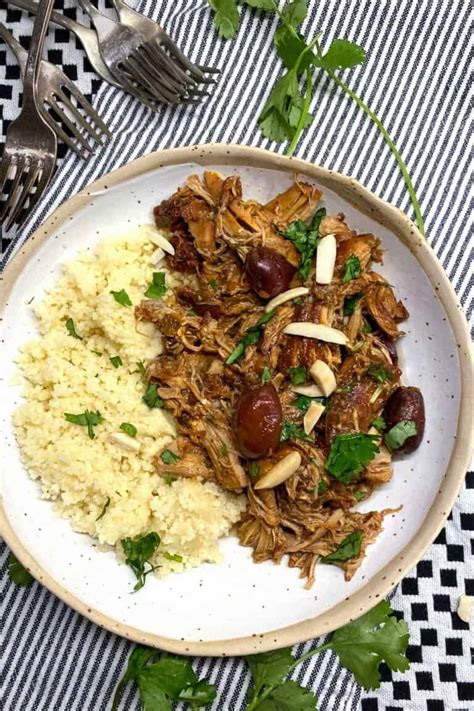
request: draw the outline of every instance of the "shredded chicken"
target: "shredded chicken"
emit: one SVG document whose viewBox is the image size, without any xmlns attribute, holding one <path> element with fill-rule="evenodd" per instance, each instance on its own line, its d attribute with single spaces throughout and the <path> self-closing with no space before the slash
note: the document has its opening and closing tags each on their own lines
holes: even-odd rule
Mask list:
<svg viewBox="0 0 474 711">
<path fill-rule="evenodd" d="M 170 466 L 158 451 L 155 460 L 156 472 L 162 476 L 193 477 L 214 481 L 226 489 L 246 492 L 248 506 L 236 528 L 241 544 L 252 547 L 255 562 L 272 560 L 278 564 L 287 553 L 290 567 L 298 567 L 310 587 L 314 582 L 317 562 L 337 550 L 352 533 L 362 536 L 357 552 L 336 561 L 349 581 L 360 565 L 368 547 L 380 532 L 386 511 L 359 512 L 355 506 L 392 477 L 391 454 L 383 447 L 356 478 L 343 482 L 331 476 L 326 467 L 328 453 L 337 435 L 367 432 L 400 382 L 401 372 L 392 359 L 386 340 L 400 337 L 399 325 L 409 314 L 382 276 L 371 270 L 372 263 L 383 261 L 380 240 L 372 234 L 358 234 L 347 225 L 343 214 L 322 216 L 318 236 L 334 234 L 338 246 L 332 283 L 320 286 L 315 280 L 314 260 L 304 284 L 309 290 L 303 298 L 281 304 L 262 326 L 257 325 L 265 314 L 265 301 L 259 296 L 246 267 L 248 256 L 257 247 L 269 248 L 295 268 L 300 266 L 300 251 L 284 232 L 297 220 L 309 226 L 322 194 L 313 186 L 299 181 L 265 205 L 244 198 L 240 178 L 206 171 L 202 177 L 191 175 L 184 186 L 154 209 L 156 225 L 168 232 L 176 254 L 165 256 L 170 270 L 192 275 L 160 300 L 144 300 L 136 309 L 136 319 L 154 323 L 162 335 L 164 352 L 148 364 L 146 378 L 156 384 L 165 408 L 175 417 L 179 435 L 170 448 L 176 459 Z M 236 407 L 243 393 L 260 385 L 264 378 L 275 386 L 288 432 L 277 447 L 255 461 L 241 455 L 235 423 Z M 324 361 L 334 373 L 337 385 L 310 436 L 301 436 L 304 412 L 291 378 L 292 370 L 304 372 L 305 387 L 314 385 L 307 373 L 316 360 Z M 347 347 L 308 337 L 285 335 L 284 330 L 292 322 L 325 325 L 343 332 L 349 341 Z M 254 488 L 255 483 L 289 453 L 298 452 L 302 464 L 286 480 L 269 489 Z M 297 271 L 290 287 L 304 285 Z M 355 273 L 347 274 L 347 264 L 356 263 Z"/>
</svg>

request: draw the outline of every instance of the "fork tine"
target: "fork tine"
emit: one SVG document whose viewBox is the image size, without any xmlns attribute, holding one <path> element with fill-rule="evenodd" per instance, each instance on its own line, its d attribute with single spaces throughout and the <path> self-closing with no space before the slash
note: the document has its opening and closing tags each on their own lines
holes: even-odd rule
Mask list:
<svg viewBox="0 0 474 711">
<path fill-rule="evenodd" d="M 83 159 L 87 159 L 93 152 L 90 146 L 87 146 L 87 151 L 75 142 L 75 140 L 64 131 L 60 123 L 54 119 L 52 115 L 46 111 L 43 107 L 40 107 L 40 112 L 44 119 L 54 131 L 60 140 L 62 140 L 66 145 Z M 62 119 L 58 117 L 60 121 Z"/>
<path fill-rule="evenodd" d="M 82 134 L 79 129 L 71 120 L 57 102 L 53 94 L 51 94 L 46 100 L 48 104 L 61 121 L 67 126 L 80 145 L 90 153 L 93 153 L 93 150 Z"/>
<path fill-rule="evenodd" d="M 17 218 L 25 204 L 25 203 L 40 172 L 41 169 L 40 162 L 32 161 L 29 166 L 29 172 L 26 174 L 21 193 L 14 208 L 9 217 L 6 226 L 7 231 L 17 220 Z"/>
<path fill-rule="evenodd" d="M 100 145 L 103 146 L 105 142 L 93 127 L 91 123 L 88 123 L 77 107 L 73 103 L 62 90 L 58 89 L 56 93 L 57 98 L 61 100 L 67 110 L 75 117 L 77 121 L 87 132 L 94 141 Z M 80 134 L 79 128 L 78 130 Z"/>
<path fill-rule="evenodd" d="M 157 62 L 162 65 L 164 70 L 177 81 L 189 85 L 195 85 L 197 82 L 193 77 L 185 73 L 177 63 L 173 62 L 169 56 L 154 42 L 148 42 L 140 46 L 140 50 L 148 54 L 152 62 Z"/>
<path fill-rule="evenodd" d="M 152 81 L 147 75 L 142 66 L 137 68 L 130 56 L 127 60 L 123 60 L 122 64 L 123 68 L 127 70 L 129 77 L 139 86 L 135 86 L 135 92 L 139 90 L 147 92 L 154 100 L 166 103 L 170 102 L 169 98 L 161 92 L 161 88 L 152 82 Z"/>
<path fill-rule="evenodd" d="M 11 164 L 4 154 L 0 163 L 0 197 L 3 193 L 3 189 L 7 180 L 8 174 L 10 170 Z"/>
<path fill-rule="evenodd" d="M 157 101 L 154 97 L 150 97 L 149 93 L 146 93 L 142 86 L 137 86 L 133 83 L 134 79 L 130 77 L 126 71 L 121 71 L 117 75 L 122 85 L 123 89 L 143 103 L 151 109 L 156 112 L 159 108 Z"/>
<path fill-rule="evenodd" d="M 2 212 L 0 214 L 0 223 L 6 222 L 5 229 L 8 229 L 8 222 L 6 219 L 9 213 L 16 203 L 16 197 L 20 187 L 21 178 L 23 174 L 24 161 L 20 159 L 15 165 L 16 166 L 16 170 L 12 185 L 3 206 Z"/>
<path fill-rule="evenodd" d="M 101 118 L 97 112 L 72 81 L 70 86 L 68 84 L 68 88 L 74 96 L 78 103 L 93 121 L 102 131 L 108 138 L 112 137 L 111 131 Z"/>
<path fill-rule="evenodd" d="M 193 77 L 200 81 L 204 80 L 204 74 L 200 67 L 191 62 L 171 39 L 167 34 L 161 41 L 174 56 L 175 60 L 181 65 L 183 69 L 189 71 Z"/>
<path fill-rule="evenodd" d="M 129 56 L 128 61 L 138 65 L 138 73 L 140 69 L 145 70 L 145 68 L 152 73 L 155 81 L 158 86 L 161 93 L 166 97 L 168 101 L 175 101 L 180 98 L 186 96 L 186 88 L 173 91 L 172 81 L 168 83 L 172 85 L 171 87 L 166 85 L 163 79 L 156 70 L 156 68 L 151 65 L 146 56 L 142 55 L 139 52 Z M 137 73 L 136 69 L 134 73 Z"/>
<path fill-rule="evenodd" d="M 155 55 L 151 56 L 149 52 L 139 52 L 135 52 L 133 56 L 137 56 L 141 58 L 142 61 L 146 63 L 149 68 L 157 78 L 160 83 L 164 84 L 174 90 L 177 94 L 182 95 L 186 94 L 189 86 L 193 86 L 194 83 L 185 82 L 181 78 L 177 78 L 170 73 L 168 65 L 169 60 L 164 53 L 160 51 Z"/>
<path fill-rule="evenodd" d="M 36 190 L 34 193 L 30 193 L 30 200 L 27 208 L 24 212 L 22 218 L 18 222 L 18 226 L 20 226 L 31 212 L 43 194 L 52 176 L 54 170 L 55 160 L 52 165 L 46 162 L 41 165 L 41 174 L 39 181 L 36 185 Z"/>
</svg>

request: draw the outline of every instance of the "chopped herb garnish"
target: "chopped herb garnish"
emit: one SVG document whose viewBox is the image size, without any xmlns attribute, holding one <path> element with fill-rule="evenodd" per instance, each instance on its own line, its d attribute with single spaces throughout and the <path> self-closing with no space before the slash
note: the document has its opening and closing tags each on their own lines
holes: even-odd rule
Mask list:
<svg viewBox="0 0 474 711">
<path fill-rule="evenodd" d="M 258 477 L 260 470 L 260 466 L 259 462 L 255 461 L 253 461 L 250 465 L 250 473 L 253 479 L 255 479 Z"/>
<path fill-rule="evenodd" d="M 228 447 L 226 443 L 223 443 L 221 446 L 221 452 L 223 456 L 227 456 L 229 452 L 229 451 Z"/>
<path fill-rule="evenodd" d="M 152 278 L 152 282 L 147 289 L 145 293 L 145 297 L 152 299 L 161 299 L 167 290 L 165 279 L 165 272 L 154 272 Z"/>
<path fill-rule="evenodd" d="M 34 578 L 18 560 L 12 552 L 10 552 L 8 558 L 8 575 L 11 581 L 23 587 L 27 586 Z"/>
<path fill-rule="evenodd" d="M 306 368 L 303 366 L 299 366 L 293 367 L 288 368 L 288 374 L 293 385 L 299 385 L 305 383 L 307 377 Z"/>
<path fill-rule="evenodd" d="M 298 424 L 283 420 L 282 429 L 281 431 L 280 442 L 284 442 L 290 439 L 300 439 L 308 441 L 313 441 L 311 437 L 306 434 L 303 428 Z"/>
<path fill-rule="evenodd" d="M 296 305 L 302 305 L 304 304 L 304 300 L 300 297 L 293 299 L 293 303 Z"/>
<path fill-rule="evenodd" d="M 94 439 L 96 435 L 95 434 L 93 428 L 104 421 L 99 411 L 94 412 L 87 410 L 83 413 L 77 414 L 64 413 L 66 420 L 71 423 L 87 427 L 89 438 Z"/>
<path fill-rule="evenodd" d="M 272 380 L 272 377 L 271 372 L 269 368 L 265 366 L 262 372 L 261 379 L 262 384 L 263 384 Z"/>
<path fill-rule="evenodd" d="M 142 399 L 145 403 L 150 409 L 155 408 L 163 408 L 164 402 L 158 394 L 158 387 L 157 383 L 150 383 Z"/>
<path fill-rule="evenodd" d="M 183 558 L 181 555 L 175 554 L 170 554 L 170 553 L 166 551 L 162 554 L 165 559 L 166 559 L 170 561 L 181 563 L 183 562 Z"/>
<path fill-rule="evenodd" d="M 212 289 L 216 289 L 217 287 L 217 281 L 214 279 L 210 279 L 208 282 Z"/>
<path fill-rule="evenodd" d="M 95 521 L 99 521 L 105 514 L 111 502 L 110 497 L 107 497 L 107 498 L 103 506 L 102 510 L 100 514 L 95 520 Z"/>
<path fill-rule="evenodd" d="M 95 350 L 92 350 L 91 352 L 100 357 L 103 356 L 103 353 L 99 351 Z"/>
<path fill-rule="evenodd" d="M 120 356 L 112 356 L 111 358 L 110 356 L 110 361 L 114 368 L 117 368 L 123 365 L 123 362 Z"/>
<path fill-rule="evenodd" d="M 137 361 L 136 364 L 138 372 L 141 374 L 142 378 L 146 375 L 146 369 L 143 361 Z"/>
<path fill-rule="evenodd" d="M 70 336 L 74 338 L 79 340 L 83 340 L 83 337 L 79 335 L 76 331 L 74 322 L 72 318 L 67 318 L 65 325 L 69 335 Z"/>
<path fill-rule="evenodd" d="M 126 557 L 125 563 L 131 567 L 137 579 L 134 589 L 136 591 L 142 588 L 146 581 L 146 576 L 155 570 L 159 566 L 153 566 L 149 561 L 157 549 L 160 543 L 160 536 L 155 532 L 151 532 L 145 535 L 139 535 L 132 538 L 127 537 L 121 540 L 123 550 Z"/>
<path fill-rule="evenodd" d="M 379 383 L 382 384 L 386 382 L 386 380 L 393 380 L 393 375 L 391 371 L 383 366 L 379 364 L 372 364 L 368 369 L 368 374 L 375 380 Z"/>
<path fill-rule="evenodd" d="M 321 562 L 326 563 L 343 562 L 359 555 L 361 548 L 363 537 L 362 531 L 354 531 L 344 539 L 335 551 L 321 558 Z"/>
<path fill-rule="evenodd" d="M 339 387 L 336 392 L 343 394 L 347 394 L 351 392 L 357 383 L 355 382 L 357 381 L 351 381 L 351 382 L 344 386 Z"/>
<path fill-rule="evenodd" d="M 309 226 L 305 224 L 302 220 L 298 220 L 290 224 L 282 236 L 291 241 L 301 254 L 299 273 L 304 281 L 308 276 L 312 260 L 315 254 L 319 240 L 319 230 L 321 221 L 326 214 L 325 208 L 321 208 L 315 213 Z"/>
<path fill-rule="evenodd" d="M 357 304 L 363 296 L 362 292 L 349 297 L 346 297 L 344 302 L 343 311 L 344 316 L 349 316 L 354 314 Z"/>
<path fill-rule="evenodd" d="M 187 310 L 187 314 L 190 316 L 198 316 L 197 312 L 194 309 L 190 308 Z"/>
<path fill-rule="evenodd" d="M 346 283 L 360 276 L 361 272 L 361 266 L 359 258 L 355 255 L 351 255 L 346 261 L 344 266 L 343 283 Z"/>
<path fill-rule="evenodd" d="M 178 460 L 179 462 L 180 457 L 168 449 L 166 449 L 160 454 L 160 458 L 162 462 L 166 465 L 174 465 Z"/>
<path fill-rule="evenodd" d="M 376 443 L 378 437 L 375 435 L 371 435 L 359 433 L 348 433 L 336 436 L 332 442 L 328 458 L 326 462 L 327 471 L 335 478 L 344 483 L 348 483 L 358 474 L 363 470 L 379 451 L 379 448 Z"/>
<path fill-rule="evenodd" d="M 162 478 L 168 486 L 172 486 L 170 485 L 177 480 L 177 477 L 174 476 L 169 474 L 164 474 L 163 473 Z"/>
<path fill-rule="evenodd" d="M 411 420 L 401 420 L 385 434 L 384 439 L 385 443 L 389 449 L 396 450 L 403 446 L 407 439 L 417 434 L 417 429 L 415 421 Z"/>
<path fill-rule="evenodd" d="M 131 437 L 136 437 L 137 433 L 137 429 L 133 424 L 127 423 L 123 423 L 120 425 L 120 429 L 125 432 L 125 433 Z"/>
<path fill-rule="evenodd" d="M 328 489 L 328 485 L 326 481 L 322 480 L 320 480 L 317 488 L 317 492 L 318 496 L 323 494 Z"/>
<path fill-rule="evenodd" d="M 117 291 L 110 291 L 114 298 L 116 302 L 123 306 L 133 306 L 129 296 L 125 290 L 123 289 Z"/>
<path fill-rule="evenodd" d="M 263 331 L 263 327 L 274 315 L 275 311 L 269 311 L 260 318 L 255 325 L 249 328 L 246 332 L 242 340 L 238 343 L 236 347 L 228 357 L 225 362 L 228 366 L 237 361 L 245 352 L 247 347 L 257 342 L 261 338 Z"/>
<path fill-rule="evenodd" d="M 384 418 L 382 416 L 378 416 L 371 422 L 371 426 L 378 430 L 380 432 L 384 431 L 386 427 L 386 423 Z"/>
<path fill-rule="evenodd" d="M 362 333 L 366 333 L 364 334 L 371 333 L 372 331 L 372 329 L 369 323 L 368 322 L 364 322 L 361 329 Z"/>
<path fill-rule="evenodd" d="M 356 500 L 358 502 L 365 498 L 366 492 L 362 491 L 364 490 L 359 490 L 354 493 L 354 496 Z"/>
<path fill-rule="evenodd" d="M 310 406 L 313 402 L 321 404 L 327 407 L 327 402 L 326 398 L 314 398 L 304 395 L 300 395 L 291 403 L 294 407 L 298 408 L 302 413 L 306 413 Z"/>
</svg>

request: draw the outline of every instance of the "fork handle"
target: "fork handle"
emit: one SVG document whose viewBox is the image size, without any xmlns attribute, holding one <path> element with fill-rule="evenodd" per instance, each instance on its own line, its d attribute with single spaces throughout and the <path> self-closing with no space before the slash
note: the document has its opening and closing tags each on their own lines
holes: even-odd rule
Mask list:
<svg viewBox="0 0 474 711">
<path fill-rule="evenodd" d="M 37 13 L 33 27 L 25 70 L 24 83 L 23 81 L 24 103 L 31 101 L 36 104 L 36 82 L 39 66 L 41 61 L 45 38 L 53 6 L 55 0 L 40 0 Z"/>
<path fill-rule="evenodd" d="M 3 23 L 0 23 L 0 35 L 8 46 L 9 46 L 15 55 L 20 67 L 23 76 L 27 58 L 27 53 L 23 46 L 18 42 L 10 31 L 6 27 Z"/>
<path fill-rule="evenodd" d="M 55 24 L 61 26 L 80 36 L 81 30 L 87 30 L 87 27 L 64 15 L 53 10 L 51 13 L 51 17 L 50 21 Z M 30 13 L 36 15 L 39 7 L 38 3 L 33 0 L 7 0 L 8 4 Z"/>
</svg>

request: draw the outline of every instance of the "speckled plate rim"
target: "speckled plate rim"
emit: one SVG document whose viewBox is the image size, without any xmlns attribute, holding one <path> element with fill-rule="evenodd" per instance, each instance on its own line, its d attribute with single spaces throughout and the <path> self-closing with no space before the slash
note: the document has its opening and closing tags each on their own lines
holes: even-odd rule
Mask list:
<svg viewBox="0 0 474 711">
<path fill-rule="evenodd" d="M 91 195 L 109 189 L 118 184 L 164 167 L 193 162 L 203 166 L 214 165 L 244 166 L 300 173 L 338 194 L 357 208 L 391 230 L 412 252 L 433 287 L 433 296 L 443 305 L 458 346 L 461 381 L 461 397 L 456 439 L 450 460 L 436 498 L 423 523 L 409 544 L 363 587 L 330 610 L 314 618 L 262 634 L 230 639 L 201 642 L 171 639 L 148 633 L 119 622 L 88 606 L 44 571 L 21 542 L 12 528 L 0 500 L 0 533 L 13 552 L 34 577 L 68 605 L 103 628 L 136 642 L 184 655 L 227 656 L 250 654 L 292 645 L 332 631 L 365 613 L 387 594 L 420 559 L 443 527 L 462 485 L 469 464 L 473 442 L 472 411 L 473 402 L 471 341 L 466 321 L 455 293 L 437 258 L 425 239 L 405 214 L 373 194 L 354 179 L 298 159 L 278 155 L 262 149 L 228 144 L 208 144 L 156 151 L 102 177 L 64 203 L 46 219 L 17 253 L 3 274 L 0 286 L 0 310 L 8 305 L 8 297 L 19 274 L 43 241 L 74 213 L 86 206 Z"/>
</svg>

